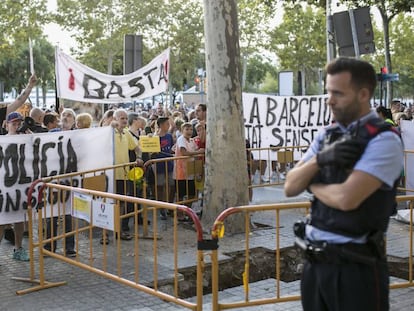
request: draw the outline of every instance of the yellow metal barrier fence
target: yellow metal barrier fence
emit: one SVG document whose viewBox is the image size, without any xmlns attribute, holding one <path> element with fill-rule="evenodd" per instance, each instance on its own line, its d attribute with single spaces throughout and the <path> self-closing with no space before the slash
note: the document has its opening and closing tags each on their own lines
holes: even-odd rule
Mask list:
<svg viewBox="0 0 414 311">
<path fill-rule="evenodd" d="M 195 202 L 201 200 L 204 186 L 204 155 L 200 155 L 196 156 L 168 157 L 148 160 L 145 164 L 145 181 L 146 191 L 141 195 L 145 198 L 150 198 L 159 201 L 172 202 L 180 204 L 190 205 Z M 179 181 L 173 178 L 173 170 L 177 165 L 179 161 L 185 162 L 185 167 L 187 179 Z"/>
<path fill-rule="evenodd" d="M 286 174 L 302 156 L 309 146 L 288 146 L 286 147 L 249 148 L 247 150 L 248 165 L 249 173 L 251 176 L 251 181 L 250 188 L 265 187 L 283 184 Z"/>
<path fill-rule="evenodd" d="M 32 203 L 37 202 L 36 207 L 29 203 L 28 211 L 29 229 L 30 277 L 20 281 L 27 281 L 38 285 L 17 292 L 18 295 L 56 286 L 64 285 L 65 281 L 53 283 L 46 281 L 47 266 L 44 257 L 50 257 L 97 274 L 111 280 L 128 286 L 192 310 L 201 310 L 203 293 L 202 278 L 204 262 L 203 252 L 197 248 L 203 239 L 201 224 L 196 214 L 189 208 L 183 205 L 145 199 L 132 196 L 105 192 L 108 188 L 105 172 L 124 167 L 128 173 L 131 163 L 85 172 L 72 173 L 36 181 L 32 185 L 28 194 L 28 202 Z M 179 269 L 183 266 L 196 265 L 196 282 L 193 286 L 196 290 L 196 303 L 179 298 L 179 284 L 182 278 Z M 186 214 L 193 224 L 194 242 L 189 249 L 182 250 L 183 244 L 177 242 L 189 233 L 184 230 L 178 230 L 178 213 Z M 132 218 L 132 242 L 122 242 L 121 220 Z M 170 212 L 170 218 L 167 226 L 158 219 L 161 209 Z M 74 253 L 70 255 L 67 248 L 70 237 L 74 238 Z M 57 220 L 57 231 L 51 226 L 48 236 L 44 235 L 47 228 L 53 220 Z M 108 237 L 113 236 L 108 246 L 105 240 L 99 240 L 100 237 Z M 165 290 L 164 285 L 170 279 L 172 290 Z M 152 231 L 152 237 L 143 234 L 149 227 Z M 98 224 L 94 221 L 109 219 L 107 224 Z M 61 243 L 63 251 L 57 252 L 56 243 Z M 165 244 L 172 245 L 173 253 L 166 248 Z M 39 279 L 35 279 L 36 272 L 35 265 L 38 261 L 37 272 Z M 68 231 L 66 225 L 69 220 L 71 224 Z M 133 210 L 125 208 L 127 205 L 133 206 Z M 112 224 L 110 219 L 113 215 Z"/>
<path fill-rule="evenodd" d="M 154 197 L 157 201 L 135 197 L 147 195 L 147 183 L 130 180 L 129 173 L 134 163 L 108 167 L 97 170 L 71 173 L 39 180 L 33 183 L 29 192 L 29 206 L 28 211 L 31 270 L 29 279 L 22 279 L 39 285 L 17 292 L 21 294 L 65 284 L 65 282 L 50 283 L 45 280 L 45 255 L 82 268 L 107 278 L 193 310 L 202 310 L 204 251 L 211 251 L 212 271 L 212 303 L 213 311 L 299 300 L 300 295 L 283 295 L 280 278 L 281 272 L 280 257 L 281 215 L 290 210 L 309 208 L 310 203 L 306 202 L 234 207 L 228 209 L 218 216 L 213 228 L 211 241 L 203 241 L 201 225 L 197 216 L 191 209 L 185 206 L 161 201 L 157 191 L 154 187 Z M 231 303 L 220 303 L 219 294 L 219 273 L 218 250 L 211 246 L 224 236 L 224 224 L 228 216 L 237 213 L 245 213 L 245 269 L 243 277 L 245 292 L 244 300 Z M 249 280 L 250 266 L 249 261 L 251 232 L 251 215 L 258 212 L 267 212 L 274 213 L 275 219 L 274 227 L 275 233 L 274 247 L 275 253 L 274 276 L 276 284 L 274 298 L 251 299 Z M 65 227 L 68 202 L 74 192 L 82 196 L 89 196 L 104 203 L 112 204 L 115 208 L 114 221 L 113 245 L 98 244 L 99 239 L 93 238 L 97 230 L 90 222 L 73 217 L 72 230 L 66 232 L 60 227 Z M 178 297 L 178 288 L 180 280 L 179 267 L 179 235 L 183 233 L 177 229 L 179 212 L 186 214 L 194 224 L 195 232 L 193 261 L 196 265 L 197 274 L 196 287 L 197 303 L 191 303 Z M 171 270 L 173 277 L 173 295 L 159 290 L 159 258 L 162 251 L 158 241 L 161 236 L 171 238 L 174 251 Z M 398 202 L 409 201 L 410 215 L 410 224 L 408 232 L 408 282 L 391 283 L 390 288 L 414 287 L 412 272 L 413 241 L 412 214 L 414 196 L 397 196 Z M 125 171 L 124 194 L 109 194 L 107 172 L 120 168 Z M 70 258 L 58 252 L 53 248 L 48 250 L 43 247 L 48 243 L 61 242 L 64 250 L 66 246 L 66 239 L 71 236 L 75 237 L 76 258 Z M 120 225 L 121 219 L 133 218 L 133 242 L 121 242 Z M 172 216 L 172 234 L 161 234 L 158 216 L 162 209 L 168 210 Z M 191 158 L 189 157 L 152 159 L 146 163 L 145 178 L 149 172 L 148 167 L 152 165 L 156 186 L 158 175 L 157 163 Z M 152 251 L 151 278 L 142 277 L 143 271 L 148 272 L 148 265 L 143 269 L 140 254 Z M 51 232 L 51 237 L 45 237 L 46 220 L 56 218 L 60 224 L 59 232 Z M 196 175 L 203 173 L 202 162 L 198 156 L 192 163 L 193 167 L 188 170 Z M 286 162 L 294 164 L 293 151 L 283 150 Z M 132 181 L 135 187 L 128 193 L 126 184 Z M 38 272 L 39 279 L 35 279 L 35 270 L 34 263 L 38 261 Z M 109 235 L 106 229 L 99 229 L 101 236 Z M 125 250 L 125 243 L 130 243 L 134 248 Z M 188 197 L 178 203 L 191 203 Z M 177 201 L 177 191 L 175 187 L 173 200 Z M 127 262 L 126 257 L 133 257 L 132 264 Z M 127 205 L 133 205 L 133 210 L 127 210 Z M 294 235 L 289 240 L 292 246 Z M 167 176 L 165 187 L 169 187 Z M 210 244 L 206 247 L 200 245 L 204 243 Z M 268 154 L 273 151 L 268 148 Z M 38 203 L 32 207 L 33 202 Z M 171 173 L 167 171 L 166 176 Z M 188 183 L 186 187 L 188 194 Z"/>
<path fill-rule="evenodd" d="M 294 239 L 292 226 L 295 221 L 303 217 L 303 211 L 310 208 L 310 202 L 299 202 L 297 203 L 284 203 L 264 205 L 257 205 L 234 207 L 224 210 L 216 219 L 212 231 L 212 240 L 224 239 L 225 233 L 225 223 L 229 216 L 238 213 L 244 213 L 245 225 L 244 239 L 245 243 L 244 250 L 244 271 L 242 276 L 244 291 L 244 299 L 227 303 L 221 302 L 219 295 L 220 282 L 219 277 L 221 272 L 218 257 L 220 251 L 224 251 L 219 248 L 211 252 L 212 270 L 212 310 L 215 311 L 271 304 L 300 300 L 300 292 L 298 284 L 295 295 L 282 293 L 283 287 L 281 281 L 281 237 L 287 238 L 287 242 L 286 247 L 292 246 Z M 258 298 L 256 291 L 253 298 L 250 294 L 250 289 L 255 284 L 249 284 L 251 270 L 250 265 L 252 261 L 251 254 L 252 246 L 250 242 L 254 236 L 251 224 L 251 218 L 258 212 L 267 213 L 265 218 L 268 220 L 273 216 L 275 219 L 274 226 L 265 230 L 274 230 L 274 239 L 271 243 L 267 240 L 266 247 L 274 250 L 275 254 L 275 262 L 267 263 L 274 268 L 274 273 L 275 285 L 273 293 L 270 297 Z M 412 273 L 413 268 L 412 261 L 413 251 L 412 247 L 413 241 L 413 224 L 412 213 L 414 196 L 398 196 L 398 202 L 410 202 L 409 207 L 411 212 L 407 243 L 408 273 L 408 280 L 405 282 L 393 282 L 390 286 L 391 289 L 410 287 L 414 286 Z M 302 211 L 292 216 L 292 212 L 298 209 Z M 286 216 L 286 220 L 282 222 L 281 217 Z M 270 287 L 268 293 L 273 292 Z M 263 242 L 256 240 L 259 244 Z"/>
</svg>

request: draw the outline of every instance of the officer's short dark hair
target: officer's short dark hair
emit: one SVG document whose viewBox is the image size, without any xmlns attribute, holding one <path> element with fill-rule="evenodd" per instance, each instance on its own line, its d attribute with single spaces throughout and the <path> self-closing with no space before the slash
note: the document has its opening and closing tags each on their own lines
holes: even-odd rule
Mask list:
<svg viewBox="0 0 414 311">
<path fill-rule="evenodd" d="M 369 90 L 371 97 L 375 90 L 377 82 L 377 78 L 375 70 L 373 66 L 369 63 L 365 61 L 353 58 L 344 57 L 340 57 L 333 60 L 327 64 L 326 69 L 326 74 L 332 75 L 344 72 L 349 72 L 351 75 L 351 82 L 357 89 L 366 88 Z"/>
</svg>

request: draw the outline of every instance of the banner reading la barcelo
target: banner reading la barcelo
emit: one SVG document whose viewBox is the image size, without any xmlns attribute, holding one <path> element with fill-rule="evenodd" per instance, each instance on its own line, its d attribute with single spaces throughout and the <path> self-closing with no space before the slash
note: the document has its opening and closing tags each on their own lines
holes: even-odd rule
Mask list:
<svg viewBox="0 0 414 311">
<path fill-rule="evenodd" d="M 308 146 L 312 141 L 317 131 L 331 123 L 331 115 L 329 107 L 326 103 L 327 99 L 327 95 L 303 96 L 273 96 L 258 94 L 243 93 L 243 104 L 245 124 L 245 134 L 250 143 L 252 148 L 264 148 L 272 146 L 277 147 L 300 146 Z"/>
<path fill-rule="evenodd" d="M 78 62 L 57 48 L 55 54 L 55 63 L 57 95 L 60 98 L 92 103 L 118 103 L 131 101 L 156 95 L 168 90 L 169 68 L 169 49 L 165 50 L 148 64 L 142 68 L 130 74 L 117 76 L 101 73 Z"/>
<path fill-rule="evenodd" d="M 113 127 L 102 127 L 90 129 L 35 134 L 13 135 L 0 136 L 0 225 L 23 221 L 27 208 L 27 193 L 32 182 L 42 177 L 59 175 L 67 173 L 96 169 L 113 165 L 114 161 L 113 150 Z M 37 200 L 38 187 L 33 194 L 32 207 L 42 207 Z M 81 180 L 73 179 L 72 186 L 81 186 Z M 107 181 L 113 180 L 112 172 L 107 171 Z M 70 196 L 64 199 L 70 200 Z M 59 181 L 65 184 L 64 180 Z M 107 183 L 110 188 L 111 183 Z"/>
</svg>

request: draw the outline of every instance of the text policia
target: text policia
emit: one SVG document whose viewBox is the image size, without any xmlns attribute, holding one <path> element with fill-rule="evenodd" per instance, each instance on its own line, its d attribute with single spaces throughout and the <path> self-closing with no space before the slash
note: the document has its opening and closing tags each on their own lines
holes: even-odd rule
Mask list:
<svg viewBox="0 0 414 311">
<path fill-rule="evenodd" d="M 63 137 L 58 137 L 58 142 L 44 141 L 39 137 L 34 139 L 33 144 L 19 143 L 10 143 L 6 148 L 0 147 L 0 166 L 5 172 L 1 179 L 0 204 L 0 212 L 7 212 L 21 208 L 26 209 L 27 207 L 26 196 L 32 182 L 42 177 L 53 176 L 66 173 L 75 172 L 78 170 L 77 163 L 77 156 L 70 139 L 65 142 L 62 141 Z M 55 158 L 59 161 L 50 161 L 50 158 Z M 35 202 L 30 202 L 36 207 Z M 28 165 L 27 161 L 30 161 L 30 165 Z M 36 199 L 32 196 L 32 200 Z"/>
<path fill-rule="evenodd" d="M 42 207 L 43 202 L 37 203 L 39 191 L 42 187 L 42 182 L 37 183 L 30 200 L 28 195 L 33 182 L 44 177 L 60 176 L 60 177 L 46 180 L 51 183 L 57 183 L 75 187 L 82 186 L 85 175 L 74 174 L 71 178 L 62 176 L 69 173 L 95 170 L 114 164 L 113 129 L 110 127 L 100 127 L 83 130 L 53 132 L 19 135 L 3 135 L 0 144 L 0 225 L 23 221 L 29 200 L 32 207 L 37 209 Z M 69 192 L 58 190 L 54 191 L 50 190 L 44 191 L 47 204 L 55 207 L 55 203 L 65 203 L 66 208 L 70 208 L 69 199 Z M 109 170 L 104 173 L 107 178 L 106 187 L 108 191 L 113 191 L 113 184 L 107 181 L 113 180 L 113 172 Z M 102 158 L 102 154 L 107 155 Z"/>
<path fill-rule="evenodd" d="M 243 100 L 246 138 L 250 141 L 252 148 L 263 148 L 271 145 L 275 147 L 292 146 L 300 146 L 309 145 L 319 129 L 330 124 L 331 120 L 331 116 L 329 108 L 326 103 L 327 97 L 322 95 L 320 96 L 301 96 L 283 97 L 252 94 L 243 94 Z"/>
</svg>

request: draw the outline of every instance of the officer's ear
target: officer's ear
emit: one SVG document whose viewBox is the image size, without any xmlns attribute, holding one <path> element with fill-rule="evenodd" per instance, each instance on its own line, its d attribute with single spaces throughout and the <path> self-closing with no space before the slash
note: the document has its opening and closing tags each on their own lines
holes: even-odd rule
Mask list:
<svg viewBox="0 0 414 311">
<path fill-rule="evenodd" d="M 358 92 L 359 101 L 362 102 L 369 102 L 371 97 L 371 95 L 369 89 L 365 87 L 362 87 Z"/>
</svg>

